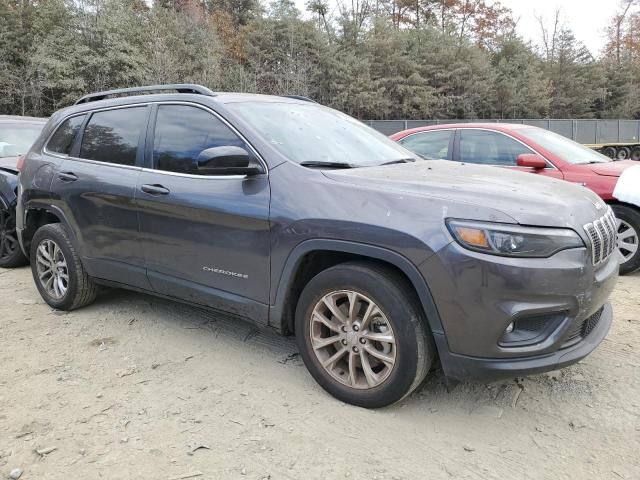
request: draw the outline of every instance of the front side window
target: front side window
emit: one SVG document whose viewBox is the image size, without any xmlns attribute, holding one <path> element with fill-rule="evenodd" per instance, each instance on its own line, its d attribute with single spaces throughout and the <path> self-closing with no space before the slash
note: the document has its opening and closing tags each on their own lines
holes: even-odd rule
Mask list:
<svg viewBox="0 0 640 480">
<path fill-rule="evenodd" d="M 491 131 L 468 129 L 460 129 L 460 146 L 459 161 L 468 163 L 507 166 L 517 166 L 517 157 L 522 154 L 536 153 L 519 142 L 501 133 Z"/>
<path fill-rule="evenodd" d="M 67 119 L 59 126 L 50 139 L 46 147 L 48 151 L 65 155 L 69 155 L 71 151 L 75 139 L 85 118 L 85 115 L 79 115 Z"/>
<path fill-rule="evenodd" d="M 401 139 L 399 143 L 409 150 L 414 152 L 425 158 L 432 159 L 447 159 L 449 155 L 449 146 L 454 135 L 455 130 L 436 130 L 413 134 Z"/>
<path fill-rule="evenodd" d="M 122 165 L 135 165 L 140 135 L 146 125 L 147 107 L 133 107 L 97 112 L 92 115 L 84 131 L 80 153 L 80 158 Z"/>
<path fill-rule="evenodd" d="M 155 130 L 153 152 L 154 167 L 160 170 L 188 174 L 199 174 L 198 165 L 198 157 L 204 150 L 215 147 L 234 146 L 248 149 L 244 141 L 237 136 L 226 124 L 212 114 L 200 108 L 183 105 L 161 105 L 158 109 Z"/>
</svg>

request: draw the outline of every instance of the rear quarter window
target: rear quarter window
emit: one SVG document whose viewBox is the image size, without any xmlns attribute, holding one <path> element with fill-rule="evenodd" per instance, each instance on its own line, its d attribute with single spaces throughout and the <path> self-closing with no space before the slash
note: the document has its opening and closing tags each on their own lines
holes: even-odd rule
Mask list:
<svg viewBox="0 0 640 480">
<path fill-rule="evenodd" d="M 67 119 L 59 126 L 49 140 L 46 146 L 46 150 L 50 152 L 69 155 L 73 146 L 74 141 L 86 116 L 87 115 L 79 115 Z"/>
</svg>

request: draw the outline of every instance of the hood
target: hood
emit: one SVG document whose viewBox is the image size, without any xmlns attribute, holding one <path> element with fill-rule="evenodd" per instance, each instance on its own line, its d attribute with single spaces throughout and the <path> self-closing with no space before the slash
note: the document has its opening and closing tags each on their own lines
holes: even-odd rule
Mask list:
<svg viewBox="0 0 640 480">
<path fill-rule="evenodd" d="M 452 204 L 478 205 L 500 211 L 521 225 L 572 228 L 582 234 L 582 226 L 604 215 L 607 207 L 598 196 L 586 188 L 563 181 L 516 171 L 488 166 L 470 165 L 447 161 L 434 160 L 386 166 L 324 171 L 325 176 L 340 182 L 373 186 L 382 192 L 411 194 L 429 198 L 436 198 Z"/>
<path fill-rule="evenodd" d="M 639 163 L 631 160 L 627 160 L 623 161 L 615 161 L 593 164 L 582 165 L 598 175 L 618 177 L 627 169 L 633 166 L 637 166 Z"/>
<path fill-rule="evenodd" d="M 15 171 L 17 171 L 16 168 L 18 160 L 18 157 L 0 157 L 0 168 L 3 169 L 7 169 Z"/>
</svg>

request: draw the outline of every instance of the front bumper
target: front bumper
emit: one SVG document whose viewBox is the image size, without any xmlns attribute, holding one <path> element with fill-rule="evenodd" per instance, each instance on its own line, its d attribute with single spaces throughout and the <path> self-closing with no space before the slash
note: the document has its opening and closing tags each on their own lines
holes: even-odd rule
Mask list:
<svg viewBox="0 0 640 480">
<path fill-rule="evenodd" d="M 578 343 L 565 349 L 561 349 L 544 355 L 520 358 L 484 358 L 467 356 L 453 353 L 449 351 L 445 337 L 441 334 L 434 335 L 441 362 L 445 375 L 458 380 L 486 382 L 529 375 L 559 369 L 577 363 L 591 353 L 602 341 L 606 336 L 611 326 L 613 317 L 611 305 L 608 303 L 604 305 L 597 327 Z"/>
<path fill-rule="evenodd" d="M 465 380 L 474 379 L 487 381 L 551 370 L 575 363 L 590 353 L 606 336 L 612 321 L 612 311 L 608 299 L 617 282 L 619 259 L 615 254 L 596 267 L 592 265 L 587 248 L 566 250 L 546 259 L 500 257 L 468 251 L 455 243 L 451 243 L 419 267 L 434 297 L 442 328 L 433 331 L 443 369 L 447 376 Z"/>
</svg>

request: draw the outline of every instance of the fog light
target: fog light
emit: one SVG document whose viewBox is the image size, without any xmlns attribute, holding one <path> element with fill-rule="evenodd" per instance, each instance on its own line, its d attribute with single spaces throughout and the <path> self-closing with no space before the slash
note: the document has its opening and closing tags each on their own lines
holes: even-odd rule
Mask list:
<svg viewBox="0 0 640 480">
<path fill-rule="evenodd" d="M 509 324 L 506 329 L 505 332 L 507 334 L 511 333 L 514 329 L 514 324 L 513 322 Z"/>
</svg>

